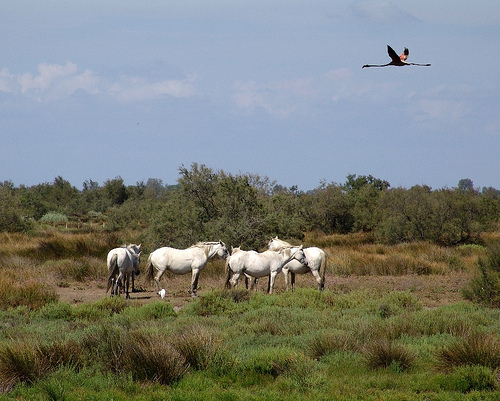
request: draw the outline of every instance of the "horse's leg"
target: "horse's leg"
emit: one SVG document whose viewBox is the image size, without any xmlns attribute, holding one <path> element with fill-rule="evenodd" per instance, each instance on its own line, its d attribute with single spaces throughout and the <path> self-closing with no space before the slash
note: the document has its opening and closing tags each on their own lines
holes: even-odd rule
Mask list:
<svg viewBox="0 0 500 401">
<path fill-rule="evenodd" d="M 291 278 L 291 286 L 293 292 L 295 288 L 295 274 L 294 272 L 290 272 Z"/>
<path fill-rule="evenodd" d="M 130 299 L 129 291 L 130 279 L 130 275 L 133 275 L 133 273 L 131 273 L 126 275 L 126 299 Z"/>
<path fill-rule="evenodd" d="M 111 289 L 111 296 L 114 296 L 115 289 L 116 283 L 116 278 L 114 277 L 110 280 L 112 280 Z"/>
<path fill-rule="evenodd" d="M 318 271 L 319 270 L 311 270 L 311 272 L 315 278 L 318 284 L 318 290 L 320 291 L 323 289 L 324 285 L 324 284 L 323 280 Z"/>
<path fill-rule="evenodd" d="M 241 274 L 241 272 L 236 272 L 238 273 L 233 273 L 233 274 L 230 280 L 230 283 L 233 289 L 234 288 L 237 286 L 238 280 Z"/>
<path fill-rule="evenodd" d="M 154 280 L 156 284 L 156 291 L 158 292 L 160 289 L 160 281 L 163 275 L 166 270 L 166 269 L 164 270 L 158 270 L 154 278 Z"/>
<path fill-rule="evenodd" d="M 131 273 L 132 281 L 132 292 L 135 292 L 135 273 L 133 272 Z"/>
<path fill-rule="evenodd" d="M 269 294 L 272 294 L 274 286 L 275 279 L 278 272 L 276 271 L 271 271 L 269 280 L 268 291 Z"/>
<path fill-rule="evenodd" d="M 289 269 L 287 268 L 283 268 L 282 271 L 284 276 L 285 282 L 285 286 L 287 292 L 289 289 Z"/>
<path fill-rule="evenodd" d="M 256 277 L 254 278 L 252 278 L 250 288 L 252 290 L 258 291 L 258 285 L 257 287 L 258 282 L 258 278 Z"/>
<path fill-rule="evenodd" d="M 197 296 L 196 294 L 198 282 L 200 271 L 199 269 L 192 269 L 192 278 L 190 292 L 192 297 L 196 297 Z"/>
<path fill-rule="evenodd" d="M 249 276 L 245 274 L 245 284 L 247 291 L 248 289 L 251 291 L 255 289 L 256 292 L 258 288 L 257 289 L 258 278 L 256 277 Z"/>
<path fill-rule="evenodd" d="M 116 280 L 115 293 L 115 295 L 119 296 L 121 292 L 122 286 L 122 275 L 120 272 Z"/>
</svg>

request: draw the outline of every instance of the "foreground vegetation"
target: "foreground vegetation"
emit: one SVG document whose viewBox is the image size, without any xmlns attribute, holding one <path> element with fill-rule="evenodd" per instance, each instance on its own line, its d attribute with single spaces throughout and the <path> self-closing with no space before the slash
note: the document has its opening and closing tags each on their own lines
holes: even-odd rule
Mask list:
<svg viewBox="0 0 500 401">
<path fill-rule="evenodd" d="M 189 399 L 220 400 L 268 399 L 287 400 L 305 399 L 358 400 L 454 400 L 499 399 L 497 373 L 500 363 L 500 314 L 499 310 L 462 303 L 426 310 L 411 293 L 394 291 L 389 293 L 361 290 L 349 293 L 339 293 L 328 290 L 321 294 L 312 289 L 298 289 L 295 293 L 284 293 L 277 295 L 249 294 L 245 291 L 211 291 L 176 313 L 168 302 L 159 301 L 142 306 L 117 298 L 76 306 L 65 303 L 50 303 L 36 311 L 16 308 L 1 312 L 0 365 L 0 385 L 4 392 L 0 399 L 35 400 L 58 399 L 170 400 Z"/>
<path fill-rule="evenodd" d="M 276 295 L 223 290 L 223 261 L 215 261 L 209 264 L 200 281 L 220 280 L 220 289 L 200 291 L 201 296 L 179 310 L 168 300 L 141 301 L 106 297 L 103 285 L 99 299 L 78 305 L 59 300 L 56 289 L 80 283 L 105 282 L 104 256 L 112 244 L 129 241 L 139 235 L 135 230 L 90 232 L 41 227 L 37 234 L 6 233 L 0 234 L 0 371 L 0 399 L 35 400 L 129 400 L 182 400 L 186 399 L 223 400 L 271 399 L 392 400 L 498 400 L 500 357 L 500 311 L 490 301 L 497 299 L 500 252 L 496 251 L 497 234 L 484 235 L 480 241 L 486 245 L 462 245 L 450 248 L 426 242 L 391 245 L 378 244 L 367 234 L 331 235 L 306 234 L 304 244 L 321 246 L 329 255 L 329 285 L 321 294 L 305 276 L 294 293 L 281 291 Z M 347 288 L 333 284 L 334 277 L 391 276 L 426 277 L 438 287 L 441 278 L 466 273 L 473 279 L 463 289 L 464 301 L 427 308 L 414 290 L 388 290 L 384 288 Z M 154 245 L 146 243 L 144 248 L 151 250 Z M 488 297 L 479 298 L 487 288 Z"/>
</svg>

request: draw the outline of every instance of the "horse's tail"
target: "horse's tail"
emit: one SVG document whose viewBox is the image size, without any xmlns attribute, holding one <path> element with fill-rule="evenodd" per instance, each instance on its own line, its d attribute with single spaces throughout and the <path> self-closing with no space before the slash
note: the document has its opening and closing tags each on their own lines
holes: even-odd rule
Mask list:
<svg viewBox="0 0 500 401">
<path fill-rule="evenodd" d="M 229 266 L 231 256 L 228 256 L 226 259 L 225 266 L 226 278 L 225 287 L 226 289 L 230 289 L 231 287 L 230 283 L 231 273 L 230 264 Z"/>
<path fill-rule="evenodd" d="M 115 254 L 113 254 L 108 264 L 108 269 L 109 275 L 107 285 L 106 293 L 107 293 L 113 284 L 113 281 L 116 275 L 118 274 L 119 270 L 117 261 L 118 257 L 115 252 Z"/>
<path fill-rule="evenodd" d="M 321 266 L 322 274 L 320 290 L 323 290 L 325 285 L 325 277 L 327 265 L 327 256 L 326 252 L 323 251 L 321 255 Z"/>
<path fill-rule="evenodd" d="M 148 282 L 152 282 L 154 279 L 155 272 L 154 271 L 154 267 L 151 258 L 152 258 L 152 254 L 150 254 L 147 261 L 145 277 Z"/>
</svg>

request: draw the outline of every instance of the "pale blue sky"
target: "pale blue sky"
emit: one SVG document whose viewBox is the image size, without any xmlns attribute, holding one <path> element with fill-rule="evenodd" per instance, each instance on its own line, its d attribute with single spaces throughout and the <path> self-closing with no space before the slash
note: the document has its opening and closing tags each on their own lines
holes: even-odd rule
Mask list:
<svg viewBox="0 0 500 401">
<path fill-rule="evenodd" d="M 476 187 L 491 186 L 500 189 L 500 2 L 496 0 L 459 1 L 400 1 L 372 0 L 348 1 L 127 1 L 33 1 L 3 0 L 0 7 L 0 181 L 11 180 L 16 186 L 51 182 L 60 175 L 78 188 L 89 178 L 100 183 L 119 176 L 128 184 L 157 177 L 167 184 L 177 183 L 178 168 L 194 162 L 235 174 L 248 172 L 266 176 L 282 185 L 307 190 L 317 187 L 321 181 L 343 183 L 348 174 L 371 175 L 389 181 L 393 187 L 427 184 L 433 188 L 454 187 L 462 177 L 471 179 Z M 388 63 L 387 43 L 399 53 L 408 46 L 411 62 L 432 63 L 431 67 L 395 67 L 360 69 L 365 63 Z"/>
</svg>

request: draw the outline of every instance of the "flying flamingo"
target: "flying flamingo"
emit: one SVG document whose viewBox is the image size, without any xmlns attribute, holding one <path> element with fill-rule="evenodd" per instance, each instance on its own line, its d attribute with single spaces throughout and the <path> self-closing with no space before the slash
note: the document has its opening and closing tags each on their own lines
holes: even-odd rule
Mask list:
<svg viewBox="0 0 500 401">
<path fill-rule="evenodd" d="M 420 66 L 429 66 L 432 64 L 426 64 L 410 63 L 406 61 L 409 55 L 409 50 L 405 47 L 403 52 L 399 57 L 397 54 L 388 44 L 387 49 L 388 53 L 392 61 L 389 63 L 381 65 L 371 65 L 367 64 L 362 66 L 362 68 L 369 67 L 379 67 L 392 66 L 390 65 L 397 66 L 413 65 Z"/>
</svg>

